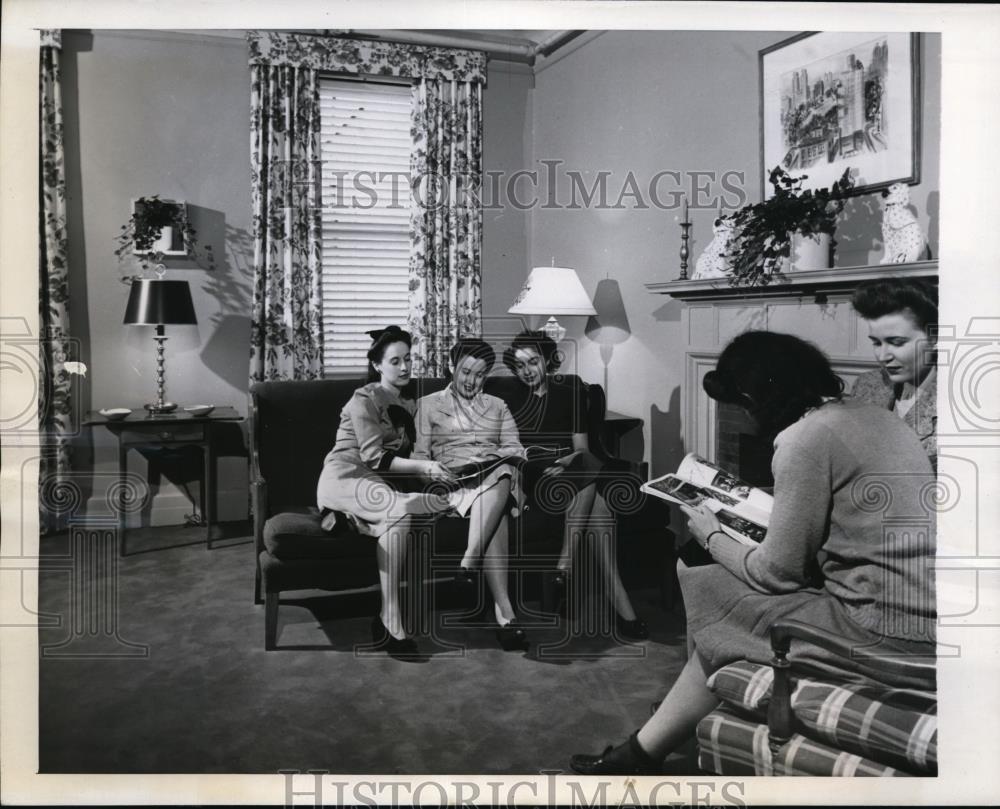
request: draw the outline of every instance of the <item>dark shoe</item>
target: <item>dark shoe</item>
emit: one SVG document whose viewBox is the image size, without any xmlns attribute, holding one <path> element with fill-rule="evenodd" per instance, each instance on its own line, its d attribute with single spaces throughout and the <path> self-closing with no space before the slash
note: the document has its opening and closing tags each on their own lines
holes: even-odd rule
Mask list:
<svg viewBox="0 0 1000 809">
<path fill-rule="evenodd" d="M 649 630 L 647 625 L 642 619 L 638 618 L 631 620 L 625 620 L 620 615 L 616 615 L 616 628 L 617 634 L 621 637 L 632 640 L 644 640 L 649 638 Z"/>
<path fill-rule="evenodd" d="M 479 590 L 479 586 L 480 570 L 460 567 L 454 578 L 455 585 L 462 591 L 466 593 L 471 597 L 475 596 Z"/>
<path fill-rule="evenodd" d="M 650 775 L 659 773 L 660 765 L 648 756 L 638 743 L 635 733 L 626 742 L 616 747 L 610 745 L 599 755 L 576 754 L 571 757 L 570 765 L 573 771 L 585 775 Z"/>
<path fill-rule="evenodd" d="M 371 629 L 372 641 L 374 645 L 374 651 L 384 651 L 391 657 L 398 660 L 409 661 L 417 660 L 420 656 L 418 646 L 413 638 L 398 639 L 391 635 L 382 622 L 380 616 L 376 615 L 372 619 Z"/>
<path fill-rule="evenodd" d="M 564 620 L 567 616 L 567 606 L 570 589 L 570 575 L 568 570 L 557 570 L 552 576 L 551 581 L 552 595 L 556 613 Z"/>
<path fill-rule="evenodd" d="M 496 635 L 497 639 L 504 651 L 526 651 L 530 645 L 524 630 L 516 621 L 512 621 L 496 629 Z"/>
</svg>

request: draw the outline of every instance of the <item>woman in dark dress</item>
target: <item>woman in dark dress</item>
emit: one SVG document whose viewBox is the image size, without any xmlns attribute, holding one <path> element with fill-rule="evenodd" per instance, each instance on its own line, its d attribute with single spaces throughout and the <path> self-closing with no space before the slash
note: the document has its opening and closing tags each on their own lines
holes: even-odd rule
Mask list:
<svg viewBox="0 0 1000 809">
<path fill-rule="evenodd" d="M 927 457 L 912 430 L 888 410 L 842 398 L 843 385 L 820 350 L 791 335 L 750 331 L 735 338 L 721 354 L 716 370 L 705 376 L 704 388 L 713 399 L 743 406 L 765 434 L 774 435 L 774 501 L 766 536 L 759 545 L 747 546 L 726 535 L 714 514 L 706 508 L 686 509 L 691 533 L 717 563 L 678 570 L 688 621 L 690 659 L 652 718 L 625 742 L 598 755 L 573 755 L 570 766 L 582 774 L 654 774 L 667 754 L 691 738 L 699 721 L 719 704 L 705 683 L 710 673 L 736 660 L 770 663 L 769 627 L 778 619 L 794 619 L 846 638 L 854 650 L 879 649 L 878 653 L 840 656 L 804 642 L 793 641 L 789 659 L 798 666 L 837 678 L 931 691 L 935 688 L 934 514 L 926 531 L 884 531 L 885 522 L 899 516 L 926 515 L 935 480 Z M 920 662 L 918 673 L 892 674 L 881 662 L 890 654 Z M 824 580 L 816 587 L 812 574 L 818 562 Z"/>
<path fill-rule="evenodd" d="M 604 528 L 612 517 L 601 491 L 603 464 L 589 450 L 587 427 L 588 422 L 586 390 L 577 377 L 568 382 L 554 375 L 559 363 L 556 343 L 542 331 L 525 331 L 518 335 L 504 354 L 504 362 L 521 383 L 520 395 L 510 403 L 522 445 L 550 447 L 567 453 L 553 461 L 531 461 L 523 469 L 523 487 L 530 503 L 543 509 L 565 511 L 566 518 L 556 586 L 568 595 L 571 568 L 582 544 L 589 546 L 615 613 L 616 634 L 629 639 L 644 639 L 649 637 L 647 626 L 636 614 L 618 572 L 613 543 L 604 538 Z M 566 504 L 567 489 L 572 491 L 572 499 Z"/>
</svg>

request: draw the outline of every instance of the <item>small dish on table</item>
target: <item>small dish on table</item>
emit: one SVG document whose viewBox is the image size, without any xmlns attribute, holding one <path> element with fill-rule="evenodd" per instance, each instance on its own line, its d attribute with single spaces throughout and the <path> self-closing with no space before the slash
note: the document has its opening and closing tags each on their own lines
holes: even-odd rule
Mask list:
<svg viewBox="0 0 1000 809">
<path fill-rule="evenodd" d="M 97 411 L 103 416 L 110 421 L 117 421 L 124 420 L 127 416 L 131 414 L 132 410 L 128 408 L 106 408 Z"/>
<path fill-rule="evenodd" d="M 206 405 L 196 405 L 185 407 L 184 409 L 189 415 L 198 417 L 201 416 L 206 416 L 212 412 L 215 408 L 215 405 Z"/>
</svg>

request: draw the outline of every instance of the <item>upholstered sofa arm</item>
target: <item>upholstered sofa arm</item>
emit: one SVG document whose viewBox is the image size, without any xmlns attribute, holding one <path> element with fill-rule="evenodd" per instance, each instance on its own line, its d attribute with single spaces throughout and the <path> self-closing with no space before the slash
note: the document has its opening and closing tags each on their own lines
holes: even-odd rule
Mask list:
<svg viewBox="0 0 1000 809">
<path fill-rule="evenodd" d="M 261 470 L 260 455 L 260 437 L 258 433 L 260 429 L 260 417 L 257 398 L 255 394 L 251 391 L 249 406 L 249 428 L 250 462 L 249 477 L 251 506 L 253 517 L 253 526 L 255 542 L 255 550 L 258 554 L 264 549 L 263 534 L 263 527 L 269 515 L 267 496 L 267 484 Z"/>
</svg>

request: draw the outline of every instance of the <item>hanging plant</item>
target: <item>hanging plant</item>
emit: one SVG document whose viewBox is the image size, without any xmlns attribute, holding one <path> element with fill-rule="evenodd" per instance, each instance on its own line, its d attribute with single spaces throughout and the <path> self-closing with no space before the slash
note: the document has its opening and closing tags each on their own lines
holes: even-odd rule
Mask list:
<svg viewBox="0 0 1000 809">
<path fill-rule="evenodd" d="M 797 233 L 807 237 L 835 233 L 837 216 L 842 212 L 848 194 L 855 185 L 848 169 L 829 189 L 801 190 L 807 175 L 793 177 L 778 166 L 769 173 L 769 181 L 773 189 L 773 195 L 762 202 L 741 208 L 732 215 L 735 251 L 730 256 L 730 283 L 737 286 L 767 285 L 790 255 L 792 235 Z"/>
<path fill-rule="evenodd" d="M 187 219 L 185 206 L 181 203 L 161 199 L 157 194 L 146 197 L 141 197 L 135 201 L 132 215 L 116 237 L 117 247 L 114 252 L 121 265 L 128 257 L 138 256 L 141 267 L 145 269 L 162 263 L 166 255 L 185 255 L 197 245 L 196 232 Z M 158 245 L 165 228 L 173 228 L 182 240 L 184 250 L 166 252 Z M 123 273 L 122 281 L 130 284 L 134 277 Z"/>
</svg>

